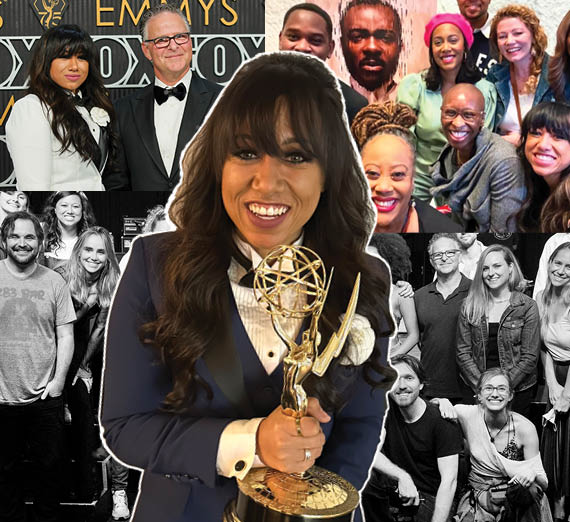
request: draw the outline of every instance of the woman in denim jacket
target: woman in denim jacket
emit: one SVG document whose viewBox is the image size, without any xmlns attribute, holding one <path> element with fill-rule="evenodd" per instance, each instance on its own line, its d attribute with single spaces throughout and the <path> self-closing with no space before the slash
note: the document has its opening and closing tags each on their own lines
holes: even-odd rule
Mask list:
<svg viewBox="0 0 570 522">
<path fill-rule="evenodd" d="M 512 405 L 513 410 L 527 416 L 530 403 L 536 390 L 537 376 L 537 366 L 539 355 L 539 314 L 536 302 L 521 292 L 525 283 L 520 267 L 511 250 L 501 245 L 494 245 L 487 248 L 480 257 L 475 275 L 468 295 L 464 301 L 458 324 L 457 361 L 463 379 L 476 392 L 478 379 L 483 372 L 494 367 L 499 367 L 507 373 L 513 384 L 515 393 Z"/>
</svg>

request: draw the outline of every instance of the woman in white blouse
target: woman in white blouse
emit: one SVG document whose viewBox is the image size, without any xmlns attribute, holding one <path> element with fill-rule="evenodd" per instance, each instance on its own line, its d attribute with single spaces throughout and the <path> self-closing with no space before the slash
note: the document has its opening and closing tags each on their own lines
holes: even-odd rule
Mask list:
<svg viewBox="0 0 570 522">
<path fill-rule="evenodd" d="M 115 148 L 115 139 L 110 126 L 114 113 L 95 61 L 96 54 L 92 40 L 89 35 L 76 25 L 61 25 L 45 32 L 35 47 L 30 66 L 30 85 L 27 95 L 15 103 L 9 120 L 6 125 L 7 144 L 12 160 L 19 190 L 104 190 L 101 175 Z"/>
</svg>

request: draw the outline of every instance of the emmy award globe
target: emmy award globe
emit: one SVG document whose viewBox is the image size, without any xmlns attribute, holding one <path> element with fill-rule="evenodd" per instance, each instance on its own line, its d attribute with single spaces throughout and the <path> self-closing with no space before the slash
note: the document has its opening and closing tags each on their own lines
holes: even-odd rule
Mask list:
<svg viewBox="0 0 570 522">
<path fill-rule="evenodd" d="M 270 314 L 274 330 L 289 349 L 283 361 L 284 377 L 281 405 L 284 413 L 296 419 L 298 427 L 307 409 L 307 395 L 302 385 L 304 380 L 312 373 L 322 377 L 333 359 L 339 355 L 350 330 L 357 303 L 361 274 L 357 276 L 350 301 L 339 329 L 331 337 L 325 348 L 319 351 L 320 339 L 318 324 L 332 278 L 332 269 L 328 279 L 322 260 L 315 252 L 305 247 L 283 245 L 270 252 L 255 271 L 254 288 L 258 303 Z M 302 474 L 287 474 L 267 467 L 252 469 L 243 480 L 238 480 L 238 498 L 228 505 L 224 515 L 224 522 L 253 522 L 350 521 L 359 501 L 358 492 L 350 483 L 334 473 L 314 465 Z M 286 334 L 279 321 L 285 318 L 310 319 L 309 326 L 302 334 L 302 342 L 298 344 Z"/>
</svg>

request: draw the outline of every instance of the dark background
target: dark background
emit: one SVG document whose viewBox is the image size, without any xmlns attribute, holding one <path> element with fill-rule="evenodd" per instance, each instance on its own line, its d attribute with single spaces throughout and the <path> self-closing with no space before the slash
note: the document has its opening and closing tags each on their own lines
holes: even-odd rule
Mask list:
<svg viewBox="0 0 570 522">
<path fill-rule="evenodd" d="M 138 32 L 139 16 L 150 6 L 166 2 L 157 0 L 44 0 L 54 5 L 54 12 L 61 12 L 61 24 L 74 23 L 88 31 L 93 38 L 100 57 L 100 68 L 112 99 L 117 99 L 131 93 L 137 88 L 148 84 L 153 78 L 151 65 L 142 54 Z M 243 61 L 264 50 L 264 6 L 262 0 L 168 0 L 170 4 L 180 8 L 190 19 L 193 49 L 192 70 L 216 83 L 225 84 Z M 42 0 L 0 0 L 0 186 L 9 177 L 13 168 L 5 142 L 5 126 L 12 104 L 26 94 L 28 66 L 34 44 L 45 30 L 37 10 L 42 10 Z"/>
</svg>

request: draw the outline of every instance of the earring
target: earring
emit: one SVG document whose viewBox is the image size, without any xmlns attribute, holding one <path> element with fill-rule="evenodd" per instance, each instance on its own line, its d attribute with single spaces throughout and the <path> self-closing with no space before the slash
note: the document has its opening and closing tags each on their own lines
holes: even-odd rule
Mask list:
<svg viewBox="0 0 570 522">
<path fill-rule="evenodd" d="M 463 61 L 464 63 L 467 59 L 467 51 L 464 51 Z"/>
</svg>

